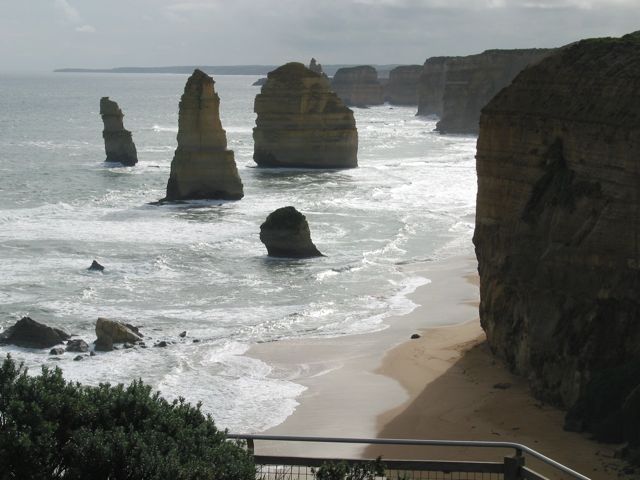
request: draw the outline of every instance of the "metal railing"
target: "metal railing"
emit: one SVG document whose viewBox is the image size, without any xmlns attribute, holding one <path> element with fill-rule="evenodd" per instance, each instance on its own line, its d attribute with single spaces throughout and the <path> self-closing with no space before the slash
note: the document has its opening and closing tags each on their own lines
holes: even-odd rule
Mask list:
<svg viewBox="0 0 640 480">
<path fill-rule="evenodd" d="M 426 460 L 392 460 L 382 459 L 385 474 L 376 478 L 459 480 L 549 480 L 524 464 L 528 456 L 546 465 L 567 479 L 590 480 L 590 478 L 524 445 L 512 442 L 496 441 L 425 440 L 403 439 L 369 439 L 296 436 L 227 434 L 228 439 L 246 440 L 248 450 L 253 454 L 258 471 L 257 478 L 267 480 L 281 480 L 314 479 L 318 468 L 328 464 L 360 465 L 374 460 L 360 459 L 326 458 L 260 455 L 255 452 L 255 441 L 280 442 L 308 442 L 328 444 L 343 444 L 448 447 L 490 448 L 512 450 L 512 456 L 506 456 L 499 462 Z"/>
</svg>

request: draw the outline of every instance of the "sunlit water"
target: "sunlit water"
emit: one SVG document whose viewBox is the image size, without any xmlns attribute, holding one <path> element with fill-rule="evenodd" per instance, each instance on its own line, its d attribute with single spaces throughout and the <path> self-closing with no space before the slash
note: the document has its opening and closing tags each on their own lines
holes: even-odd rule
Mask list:
<svg viewBox="0 0 640 480">
<path fill-rule="evenodd" d="M 89 384 L 127 382 L 139 376 L 169 397 L 184 396 L 213 414 L 219 425 L 240 432 L 259 431 L 279 423 L 291 413 L 303 388 L 292 378 L 278 378 L 268 365 L 243 355 L 252 343 L 295 337 L 323 337 L 373 331 L 384 327 L 384 317 L 410 311 L 414 306 L 405 296 L 428 279 L 409 274 L 404 265 L 470 253 L 476 187 L 473 137 L 440 135 L 434 132 L 435 120 L 414 117 L 415 108 L 383 106 L 355 110 L 360 144 L 358 169 L 335 171 L 258 169 L 252 159 L 253 100 L 258 88 L 250 86 L 257 77 L 223 76 L 216 78 L 223 124 L 245 187 L 245 198 L 237 202 L 201 202 L 159 206 L 149 205 L 164 196 L 177 134 L 177 105 L 187 77 L 179 75 L 50 75 L 0 78 L 0 325 L 6 327 L 25 315 L 93 341 L 96 317 L 101 316 L 140 325 L 149 345 L 158 340 L 177 341 L 166 348 L 121 350 L 75 362 L 71 353 L 56 361 L 45 352 L 3 347 L 0 353 L 10 352 L 30 365 L 60 365 L 67 377 Z M 272 210 L 291 204 L 307 215 L 314 242 L 327 257 L 298 261 L 268 259 L 258 236 L 260 225 Z M 140 161 L 134 168 L 106 166 L 98 107 L 101 96 L 111 96 L 125 112 L 125 127 L 132 130 Z M 103 274 L 86 271 L 93 258 L 107 267 Z M 177 337 L 184 329 L 189 333 L 184 340 Z"/>
</svg>

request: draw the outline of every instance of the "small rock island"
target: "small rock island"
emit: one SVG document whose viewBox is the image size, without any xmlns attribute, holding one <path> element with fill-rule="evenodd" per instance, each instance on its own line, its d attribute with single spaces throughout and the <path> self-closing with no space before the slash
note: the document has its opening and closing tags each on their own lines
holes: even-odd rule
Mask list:
<svg viewBox="0 0 640 480">
<path fill-rule="evenodd" d="M 268 80 L 255 99 L 254 109 L 257 115 L 256 126 L 253 131 L 254 145 L 254 160 L 259 166 L 272 167 L 320 168 L 350 168 L 357 167 L 358 136 L 353 114 L 330 88 L 328 80 L 322 75 L 312 71 L 300 63 L 287 63 L 268 74 Z"/>
<path fill-rule="evenodd" d="M 109 97 L 102 97 L 100 101 L 100 114 L 104 123 L 103 137 L 105 144 L 106 162 L 118 162 L 125 166 L 134 166 L 138 161 L 136 148 L 132 138 L 132 133 L 124 128 L 123 121 L 124 115 L 116 102 L 109 99 Z"/>
<path fill-rule="evenodd" d="M 260 240 L 267 246 L 268 255 L 272 257 L 297 258 L 307 258 L 323 256 L 313 243 L 311 239 L 309 226 L 305 216 L 291 206 L 287 206 L 276 210 L 270 214 L 260 228 Z"/>
<path fill-rule="evenodd" d="M 227 149 L 226 133 L 221 124 L 219 113 L 220 98 L 215 91 L 213 78 L 197 68 L 187 81 L 179 106 L 178 145 L 172 162 L 165 200 L 169 201 L 180 200 L 211 199 L 236 200 L 243 198 L 243 186 L 237 168 L 232 150 Z"/>
</svg>

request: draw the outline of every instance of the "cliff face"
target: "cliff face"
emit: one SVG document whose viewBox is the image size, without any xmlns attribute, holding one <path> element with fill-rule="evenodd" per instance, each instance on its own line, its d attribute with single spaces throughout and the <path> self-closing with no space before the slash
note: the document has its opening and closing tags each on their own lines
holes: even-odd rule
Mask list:
<svg viewBox="0 0 640 480">
<path fill-rule="evenodd" d="M 640 356 L 640 155 L 640 34 L 619 39 L 593 39 L 568 46 L 522 72 L 483 109 L 477 148 L 478 193 L 474 241 L 479 264 L 481 299 L 480 310 L 481 322 L 493 351 L 505 360 L 514 371 L 528 377 L 534 392 L 545 399 L 564 406 L 573 406 L 595 374 L 607 368 L 614 372 Z"/>
<path fill-rule="evenodd" d="M 327 78 L 310 70 L 300 63 L 289 63 L 269 73 L 267 82 L 262 88 L 261 93 L 256 96 L 254 109 L 257 114 L 256 125 L 253 132 L 254 142 L 254 160 L 259 166 L 282 167 L 326 168 L 348 168 L 357 166 L 357 155 L 358 139 L 353 112 L 331 91 Z"/>
<path fill-rule="evenodd" d="M 335 74 L 332 81 L 332 88 L 344 103 L 351 106 L 364 107 L 372 105 L 379 105 L 384 102 L 383 95 L 383 88 L 378 79 L 377 71 L 372 66 L 356 66 L 358 67 L 340 68 Z"/>
<path fill-rule="evenodd" d="M 445 63 L 446 76 L 443 95 L 443 106 L 441 118 L 436 127 L 441 133 L 478 133 L 480 111 L 500 90 L 510 84 L 517 74 L 527 66 L 536 62 L 550 54 L 554 50 L 546 49 L 527 49 L 525 50 L 490 50 L 477 55 L 449 58 Z"/>
<path fill-rule="evenodd" d="M 243 188 L 234 159 L 233 151 L 227 149 L 226 133 L 222 128 L 219 115 L 220 100 L 214 89 L 214 82 L 212 78 L 200 70 L 195 70 L 187 82 L 179 106 L 179 128 L 177 137 L 178 143 L 171 166 L 171 172 L 167 187 L 166 200 L 193 199 L 240 199 L 243 195 Z"/>
<path fill-rule="evenodd" d="M 100 114 L 104 123 L 103 138 L 105 143 L 106 159 L 107 162 L 119 162 L 126 166 L 134 166 L 138 161 L 136 148 L 133 141 L 131 132 L 125 129 L 123 123 L 123 114 L 117 103 L 109 99 L 109 97 L 102 97 L 100 101 Z"/>
<path fill-rule="evenodd" d="M 446 76 L 446 62 L 452 57 L 431 57 L 426 60 L 419 77 L 417 89 L 418 101 L 418 110 L 417 115 L 434 115 L 441 116 L 443 109 L 443 101 Z"/>
<path fill-rule="evenodd" d="M 417 105 L 418 92 L 417 94 L 418 80 L 422 71 L 423 67 L 419 65 L 407 65 L 397 67 L 391 70 L 389 74 L 389 80 L 385 87 L 385 100 L 394 105 Z"/>
</svg>

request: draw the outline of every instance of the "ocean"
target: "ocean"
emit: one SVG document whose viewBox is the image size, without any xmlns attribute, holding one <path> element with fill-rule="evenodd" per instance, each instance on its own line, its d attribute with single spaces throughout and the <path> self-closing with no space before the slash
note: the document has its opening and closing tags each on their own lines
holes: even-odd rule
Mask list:
<svg viewBox="0 0 640 480">
<path fill-rule="evenodd" d="M 475 136 L 440 135 L 434 131 L 436 119 L 415 117 L 416 108 L 386 105 L 354 110 L 359 136 L 359 168 L 347 170 L 258 169 L 252 159 L 253 100 L 259 89 L 251 85 L 258 76 L 217 76 L 215 88 L 221 99 L 221 118 L 244 185 L 245 197 L 238 202 L 197 201 L 180 204 L 152 205 L 164 195 L 176 142 L 178 105 L 187 75 L 85 74 L 2 75 L 0 79 L 0 327 L 5 328 L 25 315 L 93 342 L 96 318 L 105 317 L 139 326 L 149 346 L 160 339 L 172 342 L 167 348 L 139 348 L 103 353 L 74 362 L 71 352 L 57 358 L 44 351 L 1 346 L 0 355 L 10 353 L 37 373 L 41 365 L 61 367 L 66 378 L 88 384 L 127 383 L 140 377 L 168 398 L 183 397 L 210 412 L 220 427 L 239 433 L 259 432 L 280 423 L 293 412 L 303 388 L 291 372 L 275 371 L 267 364 L 244 355 L 252 344 L 304 337 L 331 337 L 384 330 L 386 317 L 410 312 L 415 306 L 406 296 L 430 280 L 411 273 L 408 264 L 437 261 L 458 255 L 471 255 L 476 191 Z M 325 257 L 303 260 L 270 259 L 259 239 L 259 226 L 271 211 L 291 204 L 307 216 L 313 241 Z M 140 160 L 135 167 L 106 165 L 98 100 L 104 95 L 118 102 L 125 114 L 124 127 L 132 131 Z M 86 270 L 94 258 L 106 267 L 103 274 Z"/>
</svg>

